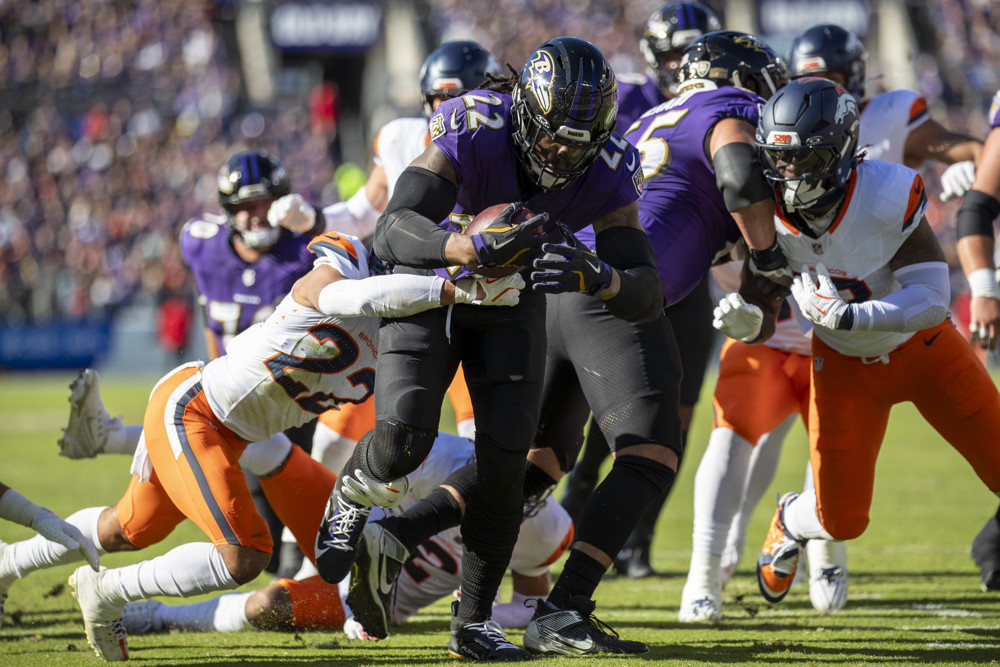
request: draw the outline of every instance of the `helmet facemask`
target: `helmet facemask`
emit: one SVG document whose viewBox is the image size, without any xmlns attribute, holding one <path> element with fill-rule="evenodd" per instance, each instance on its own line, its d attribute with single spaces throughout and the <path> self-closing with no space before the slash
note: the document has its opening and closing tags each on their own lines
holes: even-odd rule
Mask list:
<svg viewBox="0 0 1000 667">
<path fill-rule="evenodd" d="M 282 229 L 265 224 L 254 228 L 247 228 L 247 223 L 238 221 L 240 209 L 251 208 L 251 204 L 265 200 L 269 203 L 291 192 L 290 179 L 284 166 L 276 159 L 260 151 L 247 151 L 233 156 L 220 170 L 218 176 L 218 190 L 220 203 L 227 215 L 226 227 L 248 247 L 257 250 L 268 250 L 279 240 Z M 266 207 L 261 215 L 256 216 L 266 221 Z"/>
<path fill-rule="evenodd" d="M 843 187 L 847 180 L 838 176 L 838 167 L 843 157 L 834 146 L 762 146 L 760 151 L 765 177 L 768 181 L 777 184 L 782 204 L 789 209 L 804 209 L 819 208 L 836 200 L 844 194 Z"/>
</svg>

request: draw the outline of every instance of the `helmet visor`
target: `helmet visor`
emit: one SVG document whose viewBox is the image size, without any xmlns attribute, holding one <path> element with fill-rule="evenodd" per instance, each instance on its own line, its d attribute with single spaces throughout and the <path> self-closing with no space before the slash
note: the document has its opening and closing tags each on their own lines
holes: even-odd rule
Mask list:
<svg viewBox="0 0 1000 667">
<path fill-rule="evenodd" d="M 761 152 L 765 165 L 765 174 L 772 180 L 813 180 L 825 178 L 832 174 L 836 165 L 838 156 L 837 151 L 830 146 L 808 147 L 797 146 L 787 147 L 763 146 Z"/>
<path fill-rule="evenodd" d="M 589 132 L 562 127 L 557 132 L 550 132 L 536 123 L 532 123 L 528 144 L 531 146 L 529 156 L 532 165 L 542 178 L 541 184 L 545 187 L 555 187 L 564 186 L 585 172 L 603 146 L 603 142 L 589 141 Z M 550 186 L 545 186 L 552 179 L 558 179 Z"/>
</svg>

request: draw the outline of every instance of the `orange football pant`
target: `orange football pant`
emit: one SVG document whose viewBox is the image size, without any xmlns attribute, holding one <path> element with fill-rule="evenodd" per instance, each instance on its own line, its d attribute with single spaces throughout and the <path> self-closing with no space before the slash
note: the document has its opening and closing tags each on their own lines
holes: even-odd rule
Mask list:
<svg viewBox="0 0 1000 667">
<path fill-rule="evenodd" d="M 837 540 L 858 538 L 868 526 L 877 456 L 885 434 L 891 407 L 899 402 L 912 402 L 931 426 L 964 457 L 991 492 L 1000 491 L 1000 394 L 972 348 L 948 319 L 941 324 L 921 331 L 889 354 L 890 363 L 841 355 L 813 336 L 812 396 L 809 415 L 810 451 L 817 497 L 817 510 L 825 529 Z"/>
<path fill-rule="evenodd" d="M 727 427 L 755 446 L 761 436 L 777 427 L 791 414 L 798 412 L 804 416 L 808 414 L 810 358 L 799 354 L 785 352 L 760 344 L 753 345 L 727 338 L 721 350 L 718 380 L 713 397 L 714 413 L 713 428 Z"/>
<path fill-rule="evenodd" d="M 162 540 L 185 517 L 189 518 L 217 545 L 227 544 L 247 546 L 269 554 L 272 546 L 267 524 L 257 511 L 238 460 L 247 445 L 212 413 L 202 387 L 200 364 L 188 364 L 173 371 L 162 379 L 153 390 L 146 408 L 143 424 L 143 435 L 153 471 L 149 480 L 145 482 L 134 476 L 117 506 L 119 522 L 126 536 L 135 547 L 143 548 Z"/>
</svg>

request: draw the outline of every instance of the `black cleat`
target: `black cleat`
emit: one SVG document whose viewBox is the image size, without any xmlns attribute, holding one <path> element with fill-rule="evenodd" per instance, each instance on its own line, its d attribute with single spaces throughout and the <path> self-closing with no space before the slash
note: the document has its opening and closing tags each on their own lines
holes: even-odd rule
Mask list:
<svg viewBox="0 0 1000 667">
<path fill-rule="evenodd" d="M 530 652 L 569 655 L 612 654 L 639 654 L 648 652 L 648 646 L 641 642 L 621 639 L 614 630 L 594 616 L 595 602 L 582 596 L 573 596 L 563 609 L 540 599 L 535 612 L 524 633 L 524 645 Z"/>
<path fill-rule="evenodd" d="M 388 636 L 389 606 L 394 583 L 409 555 L 408 551 L 394 534 L 377 522 L 372 522 L 365 526 L 356 559 L 352 568 L 352 576 L 346 602 L 369 638 L 382 639 Z"/>
<path fill-rule="evenodd" d="M 335 584 L 344 579 L 350 571 L 356 557 L 367 518 L 371 512 L 371 508 L 362 506 L 342 496 L 337 485 L 331 494 L 317 535 L 315 549 L 315 565 L 322 579 L 328 583 Z"/>
<path fill-rule="evenodd" d="M 449 657 L 486 662 L 516 662 L 534 660 L 532 654 L 510 642 L 500 626 L 491 619 L 480 622 L 462 624 L 456 626 L 454 616 L 457 611 L 458 600 L 452 603 L 453 617 L 453 627 L 448 647 Z"/>
<path fill-rule="evenodd" d="M 991 517 L 986 523 L 972 543 L 971 555 L 981 571 L 982 587 L 984 591 L 1000 591 L 1000 523 L 996 517 Z"/>
</svg>

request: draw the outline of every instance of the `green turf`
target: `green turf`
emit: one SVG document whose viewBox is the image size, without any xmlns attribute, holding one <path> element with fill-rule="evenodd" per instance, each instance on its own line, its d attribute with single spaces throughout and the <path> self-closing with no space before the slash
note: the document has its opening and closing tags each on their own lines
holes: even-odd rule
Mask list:
<svg viewBox="0 0 1000 667">
<path fill-rule="evenodd" d="M 870 526 L 864 536 L 849 545 L 851 591 L 847 608 L 833 616 L 819 616 L 811 609 L 806 588 L 796 586 L 782 605 L 768 605 L 758 596 L 752 570 L 755 548 L 763 537 L 777 491 L 796 490 L 801 484 L 806 451 L 804 431 L 798 425 L 789 437 L 777 480 L 751 523 L 748 553 L 724 596 L 724 622 L 716 627 L 681 624 L 675 620 L 689 557 L 692 480 L 710 428 L 710 402 L 704 399 L 697 410 L 687 461 L 659 525 L 653 563 L 665 576 L 636 582 L 608 576 L 597 592 L 598 614 L 626 637 L 651 643 L 651 653 L 637 658 L 586 659 L 591 665 L 804 664 L 996 664 L 1000 657 L 1000 594 L 980 592 L 978 573 L 968 554 L 969 543 L 985 519 L 996 510 L 997 502 L 965 462 L 936 435 L 910 406 L 897 406 L 880 459 Z M 37 376 L 0 375 L 0 479 L 64 516 L 82 507 L 114 503 L 128 482 L 128 458 L 105 455 L 95 460 L 71 461 L 58 457 L 56 442 L 67 413 L 69 373 Z M 442 600 L 377 644 L 347 640 L 339 633 L 152 634 L 129 637 L 133 660 L 140 664 L 217 665 L 242 662 L 257 665 L 413 665 L 448 664 L 443 649 L 447 639 L 448 602 Z M 72 568 L 66 566 L 36 573 L 12 587 L 0 640 L 0 665 L 99 665 L 86 646 L 78 611 L 65 583 Z M 139 419 L 154 378 L 120 380 L 104 376 L 101 390 L 111 411 L 133 422 Z M 148 557 L 202 536 L 191 524 L 184 524 L 164 543 L 144 553 Z M 31 536 L 30 530 L 0 521 L 0 540 L 11 541 Z M 137 561 L 137 554 L 114 554 L 102 559 L 110 567 Z M 571 659 L 549 659 L 539 664 L 570 664 Z"/>
</svg>

